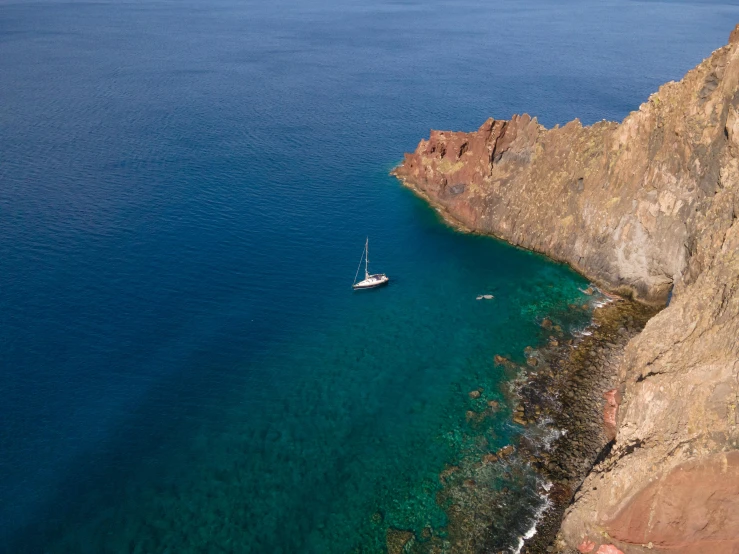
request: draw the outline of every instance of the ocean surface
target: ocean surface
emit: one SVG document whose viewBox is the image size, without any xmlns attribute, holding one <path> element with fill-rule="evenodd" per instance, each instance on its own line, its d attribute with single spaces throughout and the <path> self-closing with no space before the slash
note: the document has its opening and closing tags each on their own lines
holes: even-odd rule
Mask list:
<svg viewBox="0 0 739 554">
<path fill-rule="evenodd" d="M 675 80 L 725 42 L 739 15 L 736 2 L 459 1 L 245 0 L 26 1 L 0 1 L 0 551 L 10 553 L 313 553 L 384 552 L 387 528 L 442 532 L 449 517 L 437 500 L 443 468 L 514 442 L 520 430 L 510 423 L 509 375 L 492 363 L 495 353 L 523 362 L 523 348 L 543 341 L 540 319 L 582 301 L 586 281 L 567 268 L 492 239 L 458 233 L 387 173 L 432 128 L 472 130 L 489 118 L 529 112 L 549 126 L 578 117 L 585 123 L 625 117 L 664 82 Z M 373 271 L 386 272 L 393 281 L 384 289 L 354 294 L 350 287 L 367 235 Z M 537 508 L 535 497 L 524 494 L 508 529 L 514 539 L 529 530 Z M 489 400 L 501 407 L 483 426 L 470 424 L 469 411 L 482 410 Z M 588 323 L 588 312 L 560 317 L 570 331 Z"/>
</svg>

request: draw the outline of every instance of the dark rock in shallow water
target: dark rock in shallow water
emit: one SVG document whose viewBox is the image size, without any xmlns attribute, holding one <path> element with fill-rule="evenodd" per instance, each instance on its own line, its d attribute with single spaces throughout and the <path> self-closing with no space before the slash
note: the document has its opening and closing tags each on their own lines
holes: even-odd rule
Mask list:
<svg viewBox="0 0 739 554">
<path fill-rule="evenodd" d="M 450 478 L 453 474 L 457 473 L 461 467 L 453 465 L 454 466 L 447 466 L 439 475 L 440 483 L 444 484 L 446 480 Z"/>
<path fill-rule="evenodd" d="M 413 532 L 389 528 L 386 534 L 386 545 L 388 554 L 402 554 L 407 546 L 414 538 Z"/>
<path fill-rule="evenodd" d="M 539 351 L 539 355 L 550 371 L 536 373 L 520 392 L 523 401 L 514 411 L 514 418 L 523 419 L 530 425 L 534 419 L 530 414 L 549 413 L 553 420 L 552 427 L 567 431 L 553 442 L 549 451 L 542 451 L 536 440 L 520 440 L 521 454 L 553 484 L 547 494 L 552 504 L 537 527 L 537 533 L 527 541 L 523 553 L 542 554 L 552 547 L 565 507 L 569 505 L 572 495 L 608 439 L 604 432 L 602 394 L 614 386 L 613 364 L 604 362 L 618 361 L 629 337 L 617 332 L 627 317 L 635 318 L 637 327 L 643 325 L 656 310 L 631 302 L 607 305 L 595 312 L 593 333 L 578 340 L 578 348 L 574 350 L 566 346 L 549 346 Z M 607 353 L 603 360 L 593 364 L 594 355 L 600 351 Z M 615 350 L 605 346 L 609 341 L 615 345 Z"/>
<path fill-rule="evenodd" d="M 505 458 L 509 456 L 514 453 L 515 449 L 516 448 L 512 445 L 507 445 L 499 450 L 496 455 L 500 458 Z"/>
</svg>

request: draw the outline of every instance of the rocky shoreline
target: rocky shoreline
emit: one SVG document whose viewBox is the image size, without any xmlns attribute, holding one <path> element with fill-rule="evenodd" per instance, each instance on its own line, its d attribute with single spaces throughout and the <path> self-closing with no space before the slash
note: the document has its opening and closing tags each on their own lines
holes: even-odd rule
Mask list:
<svg viewBox="0 0 739 554">
<path fill-rule="evenodd" d="M 589 334 L 559 346 L 555 333 L 550 340 L 550 345 L 536 355 L 541 368 L 520 391 L 521 403 L 517 413 L 521 422 L 534 422 L 541 416 L 551 418 L 551 427 L 560 431 L 561 435 L 551 446 L 551 450 L 543 453 L 538 445 L 534 444 L 527 448 L 525 439 L 521 450 L 530 453 L 532 464 L 553 485 L 547 494 L 551 503 L 537 526 L 536 534 L 524 543 L 521 553 L 542 554 L 553 552 L 568 552 L 563 545 L 556 545 L 555 540 L 565 511 L 590 470 L 597 461 L 607 456 L 613 438 L 604 422 L 608 393 L 619 388 L 617 369 L 629 340 L 638 334 L 657 310 L 630 300 L 618 299 L 595 309 Z"/>
<path fill-rule="evenodd" d="M 474 132 L 434 131 L 392 173 L 435 207 L 453 226 L 496 237 L 567 263 L 603 288 L 663 309 L 651 318 L 631 317 L 640 324 L 620 325 L 616 332 L 592 347 L 578 346 L 571 371 L 573 391 L 563 382 L 564 397 L 550 409 L 556 423 L 575 426 L 561 440 L 562 459 L 548 460 L 540 470 L 551 473 L 550 498 L 559 499 L 540 524 L 538 533 L 521 547 L 531 552 L 552 551 L 591 553 L 735 554 L 739 549 L 739 235 L 739 25 L 727 42 L 678 81 L 666 83 L 620 123 L 603 121 L 584 127 L 578 119 L 548 130 L 526 114 L 506 120 L 489 119 Z M 466 527 L 466 534 L 479 535 L 458 544 L 487 545 L 454 550 L 499 552 L 492 531 L 482 533 L 479 526 Z M 587 423 L 594 416 L 596 400 L 606 413 L 599 430 Z M 545 545 L 562 513 L 564 517 L 556 544 Z M 515 415 L 526 425 L 532 417 L 525 409 Z M 605 432 L 611 440 L 610 450 L 602 448 Z M 496 532 L 505 536 L 510 526 L 500 525 Z M 604 387 L 611 387 L 606 399 L 600 399 Z M 545 357 L 531 364 L 549 365 Z M 530 466 L 543 465 L 533 457 Z M 495 515 L 482 505 L 484 514 Z"/>
<path fill-rule="evenodd" d="M 551 332 L 548 343 L 526 352 L 528 368 L 518 368 L 508 359 L 496 356 L 495 364 L 506 365 L 513 372 L 521 370 L 526 381 L 515 393 L 521 398 L 514 411 L 513 422 L 523 426 L 535 425 L 544 418 L 551 419 L 547 426 L 563 434 L 546 450 L 542 450 L 542 445 L 524 436 L 516 456 L 523 464 L 525 459 L 552 487 L 542 494 L 550 501 L 536 525 L 536 533 L 520 547 L 519 554 L 578 554 L 558 536 L 565 513 L 591 469 L 609 454 L 616 432 L 616 407 L 612 409 L 612 423 L 606 422 L 609 400 L 622 393 L 623 385 L 618 378 L 618 368 L 623 359 L 625 349 L 630 340 L 642 331 L 649 319 L 661 310 L 662 306 L 631 299 L 611 293 L 601 293 L 603 301 L 594 308 L 591 324 L 583 336 L 567 338 L 559 325 L 549 318 L 542 320 L 542 326 Z M 485 234 L 468 227 L 451 212 L 393 170 L 392 174 L 406 187 L 433 206 L 442 219 L 453 228 L 464 233 Z M 462 548 L 458 542 L 453 552 L 490 552 L 485 548 Z M 581 306 L 571 305 L 569 309 L 578 310 Z M 588 292 L 599 291 L 591 285 Z"/>
<path fill-rule="evenodd" d="M 593 310 L 591 322 L 582 332 L 574 335 L 563 329 L 562 314 L 550 314 L 540 322 L 543 341 L 537 348 L 529 347 L 525 350 L 526 363 L 521 366 L 502 356 L 495 356 L 494 363 L 504 368 L 511 381 L 504 383 L 506 396 L 514 407 L 509 419 L 522 433 L 512 444 L 445 468 L 438 476 L 443 489 L 437 494 L 437 504 L 446 507 L 449 523 L 444 529 L 426 529 L 419 536 L 411 531 L 391 528 L 387 533 L 388 554 L 511 552 L 518 540 L 518 554 L 543 554 L 569 551 L 558 547 L 556 538 L 564 513 L 591 467 L 604 456 L 612 439 L 604 429 L 603 420 L 606 401 L 604 394 L 618 387 L 616 371 L 627 342 L 640 331 L 656 309 L 630 300 L 604 295 L 590 287 L 587 292 L 593 295 L 588 303 L 568 306 L 571 311 Z M 545 500 L 535 513 L 535 523 L 526 539 L 511 532 L 509 526 L 521 518 L 533 519 L 531 513 L 521 512 L 519 504 L 538 501 Z M 494 417 L 500 406 L 491 400 L 484 411 L 470 409 L 465 416 L 469 425 L 485 425 L 488 417 Z M 469 391 L 470 405 L 481 401 L 481 391 Z M 520 497 L 526 490 L 529 497 Z"/>
</svg>

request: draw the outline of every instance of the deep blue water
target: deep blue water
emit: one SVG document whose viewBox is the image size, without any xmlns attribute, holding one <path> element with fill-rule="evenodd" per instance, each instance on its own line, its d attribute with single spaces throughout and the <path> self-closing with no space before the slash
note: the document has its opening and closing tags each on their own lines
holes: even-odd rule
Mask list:
<svg viewBox="0 0 739 554">
<path fill-rule="evenodd" d="M 564 267 L 496 241 L 454 232 L 387 173 L 431 128 L 474 129 L 487 118 L 529 112 L 545 124 L 622 118 L 665 81 L 678 78 L 725 41 L 739 14 L 736 4 L 719 2 L 361 1 L 141 0 L 129 2 L 0 2 L 0 550 L 11 552 L 313 552 L 382 551 L 385 528 L 443 527 L 446 516 L 434 500 L 442 468 L 469 453 L 473 433 L 464 422 L 472 388 L 505 404 L 502 372 L 491 364 L 495 352 L 520 359 L 524 347 L 540 339 L 538 319 L 579 300 L 584 280 Z M 367 234 L 375 268 L 394 279 L 386 289 L 358 294 L 349 288 Z M 485 432 L 489 450 L 507 443 L 513 432 L 505 408 Z M 494 301 L 476 301 L 483 292 L 495 294 Z M 379 511 L 385 516 L 380 526 L 370 516 Z"/>
</svg>

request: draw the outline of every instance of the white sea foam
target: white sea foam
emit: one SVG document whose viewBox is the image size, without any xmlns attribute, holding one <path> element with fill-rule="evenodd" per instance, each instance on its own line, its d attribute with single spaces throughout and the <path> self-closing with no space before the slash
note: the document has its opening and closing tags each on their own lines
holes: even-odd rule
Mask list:
<svg viewBox="0 0 739 554">
<path fill-rule="evenodd" d="M 554 442 L 561 437 L 565 433 L 561 430 L 553 427 L 547 429 L 541 439 L 544 450 L 550 451 Z"/>
<path fill-rule="evenodd" d="M 531 539 L 536 534 L 538 525 L 547 509 L 551 507 L 551 501 L 547 496 L 541 495 L 543 502 L 541 506 L 537 510 L 532 525 L 523 535 L 519 537 L 517 546 L 513 553 L 514 554 L 520 554 L 526 540 Z M 551 487 L 551 483 L 549 483 L 549 487 Z"/>
<path fill-rule="evenodd" d="M 593 324 L 591 323 L 586 326 L 578 329 L 575 329 L 572 334 L 576 337 L 579 338 L 592 335 Z"/>
</svg>

